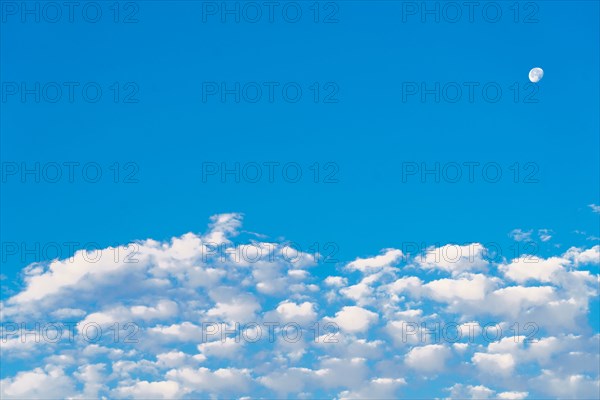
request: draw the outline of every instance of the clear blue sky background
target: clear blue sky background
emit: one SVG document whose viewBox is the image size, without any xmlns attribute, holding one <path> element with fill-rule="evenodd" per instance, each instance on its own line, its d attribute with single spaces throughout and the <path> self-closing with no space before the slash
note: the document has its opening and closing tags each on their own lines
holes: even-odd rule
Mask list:
<svg viewBox="0 0 600 400">
<path fill-rule="evenodd" d="M 298 24 L 285 22 L 279 9 L 272 24 L 264 14 L 260 23 L 234 22 L 231 16 L 225 24 L 215 15 L 202 22 L 202 2 L 142 1 L 135 15 L 138 23 L 115 23 L 107 2 L 100 23 L 86 23 L 77 8 L 73 24 L 64 15 L 59 23 L 20 23 L 20 16 L 7 15 L 2 30 L 2 82 L 99 82 L 104 97 L 94 105 L 83 101 L 79 90 L 72 104 L 64 97 L 56 104 L 11 96 L 2 102 L 2 162 L 98 162 L 105 173 L 99 184 L 85 183 L 80 176 L 70 185 L 64 176 L 60 183 L 20 183 L 17 176 L 8 177 L 2 189 L 2 240 L 6 242 L 95 242 L 102 246 L 144 238 L 166 238 L 185 232 L 203 230 L 208 216 L 220 212 L 244 212 L 246 228 L 286 237 L 301 244 L 336 241 L 342 261 L 410 241 L 430 243 L 504 241 L 511 229 L 552 229 L 558 242 L 585 243 L 585 236 L 572 236 L 575 229 L 598 237 L 598 224 L 587 205 L 599 201 L 598 68 L 598 2 L 537 1 L 536 23 L 522 23 L 531 10 L 521 3 L 520 23 L 514 23 L 510 2 L 499 2 L 504 13 L 499 23 L 486 22 L 477 8 L 473 24 L 464 15 L 458 23 L 420 21 L 420 16 L 410 16 L 402 23 L 402 2 L 340 1 L 335 15 L 339 23 L 314 23 L 310 3 L 302 2 L 303 16 Z M 222 183 L 214 177 L 202 184 L 202 162 L 299 162 L 305 175 L 299 184 L 289 184 L 279 177 L 275 183 Z M 488 184 L 477 175 L 475 183 L 421 183 L 417 177 L 402 183 L 402 162 L 498 162 L 504 169 L 500 183 Z M 274 103 L 221 102 L 214 96 L 202 103 L 202 86 L 202 82 L 298 82 L 304 89 L 302 101 L 290 105 L 279 94 Z M 402 81 L 427 82 L 496 82 L 504 89 L 500 102 L 486 103 L 478 90 L 473 103 L 467 101 L 435 103 L 430 95 L 423 104 L 417 95 L 402 102 Z M 528 70 L 539 65 L 546 71 L 534 103 L 513 102 L 511 84 L 527 85 Z M 312 183 L 308 168 L 313 162 L 337 162 L 339 184 Z M 309 86 L 314 82 L 335 82 L 339 87 L 337 104 L 313 103 Z M 536 162 L 539 184 L 512 183 L 510 164 Z M 139 166 L 136 184 L 112 183 L 110 164 L 132 162 Z M 135 82 L 139 88 L 136 104 L 113 103 L 110 84 Z M 3 266 L 3 273 L 12 279 L 22 266 L 13 256 Z"/>
<path fill-rule="evenodd" d="M 336 23 L 314 22 L 310 2 L 301 2 L 303 15 L 299 23 L 287 23 L 277 9 L 274 22 L 247 23 L 221 22 L 219 15 L 202 22 L 202 1 L 139 1 L 134 23 L 113 22 L 109 3 L 103 3 L 103 15 L 99 23 L 88 23 L 76 12 L 74 22 L 20 22 L 20 16 L 3 14 L 1 29 L 1 81 L 43 85 L 48 82 L 98 82 L 104 95 L 96 104 L 82 101 L 80 86 L 72 103 L 64 96 L 58 103 L 34 102 L 30 95 L 23 104 L 18 95 L 2 98 L 0 155 L 3 163 L 96 162 L 104 168 L 100 183 L 86 183 L 76 169 L 75 182 L 39 183 L 10 176 L 2 183 L 0 231 L 3 243 L 24 243 L 29 247 L 55 242 L 97 243 L 100 248 L 146 238 L 165 239 L 191 231 L 204 231 L 209 216 L 224 212 L 244 212 L 244 229 L 296 241 L 305 250 L 313 243 L 337 242 L 339 262 L 379 253 L 381 249 L 413 242 L 428 244 L 499 242 L 507 258 L 512 257 L 510 230 L 552 229 L 553 240 L 539 243 L 538 255 L 556 254 L 572 246 L 591 247 L 590 236 L 600 236 L 598 218 L 587 205 L 600 202 L 599 149 L 599 6 L 597 1 L 537 1 L 536 23 L 524 23 L 526 2 L 520 2 L 519 22 L 513 22 L 512 2 L 498 2 L 504 14 L 498 23 L 486 22 L 477 8 L 472 24 L 464 14 L 458 23 L 421 21 L 419 14 L 402 21 L 402 1 L 337 1 Z M 297 162 L 304 168 L 301 183 L 287 183 L 278 172 L 273 183 L 225 182 L 213 177 L 203 182 L 202 163 L 271 162 Z M 474 182 L 421 182 L 416 176 L 402 182 L 402 163 L 495 162 L 504 168 L 500 183 L 485 183 L 478 168 Z M 216 95 L 202 102 L 203 81 L 233 84 L 237 82 L 297 82 L 304 90 L 298 103 L 283 102 L 279 89 L 274 102 L 219 101 Z M 430 95 L 423 103 L 417 95 L 403 102 L 403 82 L 427 83 L 480 82 L 473 101 L 435 102 Z M 16 287 L 20 270 L 35 259 L 7 256 L 2 259 L 3 299 Z M 313 183 L 309 165 L 333 162 L 338 166 L 337 183 Z M 112 102 L 111 84 L 133 82 L 139 89 L 136 103 Z M 314 103 L 309 86 L 334 82 L 339 88 L 336 103 Z M 113 183 L 111 164 L 135 162 L 137 183 Z M 537 164 L 536 183 L 513 182 L 511 164 Z M 536 87 L 536 103 L 524 103 L 530 68 L 540 66 L 546 74 Z M 481 85 L 495 81 L 503 90 L 501 100 L 493 104 L 482 99 Z M 598 330 L 598 301 L 592 305 L 591 324 Z M 519 102 L 514 101 L 511 89 L 516 82 L 521 89 Z M 322 1 L 320 18 L 333 10 Z M 328 276 L 332 271 L 323 269 L 313 273 Z"/>
</svg>

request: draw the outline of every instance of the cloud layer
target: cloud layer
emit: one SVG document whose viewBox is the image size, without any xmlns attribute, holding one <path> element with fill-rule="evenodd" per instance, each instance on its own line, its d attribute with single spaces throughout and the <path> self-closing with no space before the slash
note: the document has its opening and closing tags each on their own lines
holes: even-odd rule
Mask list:
<svg viewBox="0 0 600 400">
<path fill-rule="evenodd" d="M 589 325 L 590 302 L 598 297 L 600 247 L 574 248 L 547 258 L 524 256 L 513 260 L 493 261 L 486 258 L 486 249 L 480 243 L 434 247 L 420 254 L 405 254 L 398 249 L 383 249 L 380 254 L 358 258 L 339 267 L 337 274 L 322 276 L 318 255 L 299 252 L 283 242 L 254 239 L 238 240 L 243 218 L 238 213 L 213 216 L 206 235 L 190 233 L 162 242 L 150 239 L 93 254 L 80 250 L 71 259 L 32 264 L 23 270 L 23 288 L 0 303 L 3 327 L 2 340 L 3 378 L 0 382 L 1 398 L 85 398 L 103 396 L 125 398 L 173 398 L 212 397 L 369 398 L 426 397 L 520 399 L 534 396 L 584 398 L 599 396 L 600 335 Z"/>
</svg>

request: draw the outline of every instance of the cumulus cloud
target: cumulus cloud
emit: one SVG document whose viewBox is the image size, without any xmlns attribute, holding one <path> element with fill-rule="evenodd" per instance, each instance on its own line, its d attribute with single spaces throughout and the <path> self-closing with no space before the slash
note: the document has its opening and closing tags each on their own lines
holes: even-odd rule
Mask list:
<svg viewBox="0 0 600 400">
<path fill-rule="evenodd" d="M 524 399 L 528 396 L 528 392 L 518 391 L 509 391 L 497 393 L 496 391 L 483 385 L 470 385 L 456 384 L 447 390 L 451 392 L 449 399 L 471 399 L 475 400 L 496 399 L 508 399 L 517 400 Z"/>
<path fill-rule="evenodd" d="M 445 369 L 445 362 L 450 357 L 451 353 L 450 349 L 447 346 L 438 344 L 432 344 L 411 349 L 406 356 L 405 361 L 408 366 L 416 370 L 429 372 L 442 371 Z"/>
<path fill-rule="evenodd" d="M 404 378 L 374 378 L 361 388 L 353 391 L 342 391 L 339 395 L 339 399 L 371 399 L 375 398 L 380 399 L 394 399 L 399 397 L 398 393 L 401 388 L 407 384 Z"/>
<path fill-rule="evenodd" d="M 471 361 L 476 365 L 478 369 L 485 373 L 492 375 L 496 374 L 503 375 L 508 375 L 512 374 L 515 364 L 514 357 L 510 354 L 501 354 L 475 353 Z"/>
<path fill-rule="evenodd" d="M 326 318 L 326 320 L 333 322 L 344 331 L 352 333 L 363 332 L 367 331 L 370 325 L 378 320 L 378 315 L 374 312 L 368 310 L 357 306 L 345 306 L 338 312 L 336 314 L 334 318 Z"/>
<path fill-rule="evenodd" d="M 256 398 L 290 397 L 297 398 L 399 398 L 435 375 L 450 381 L 460 376 L 464 381 L 444 390 L 431 387 L 428 397 L 521 399 L 527 397 L 589 397 L 598 390 L 600 339 L 589 315 L 598 296 L 600 245 L 589 248 L 570 246 L 564 253 L 491 262 L 482 244 L 442 245 L 409 257 L 396 249 L 384 249 L 377 256 L 355 259 L 324 271 L 318 257 L 296 251 L 285 240 L 263 241 L 266 236 L 254 234 L 248 241 L 242 231 L 242 214 L 233 213 L 213 216 L 205 233 L 189 233 L 163 241 L 147 239 L 93 253 L 79 250 L 71 259 L 34 263 L 24 268 L 22 285 L 0 301 L 3 378 L 0 382 L 0 398 Z M 36 330 L 35 323 L 70 323 L 72 336 L 65 334 L 58 341 L 29 340 L 45 333 Z M 429 331 L 435 324 L 453 323 L 462 338 L 451 342 Z M 482 335 L 490 325 L 500 336 L 487 340 Z M 87 335 L 97 327 L 103 331 L 101 337 L 90 341 Z M 11 321 L 27 321 L 27 326 L 22 330 Z M 299 332 L 283 329 L 287 324 L 299 327 Z M 527 329 L 525 323 L 534 321 L 536 329 Z M 540 236 L 551 232 L 538 230 Z"/>
<path fill-rule="evenodd" d="M 346 278 L 339 276 L 328 276 L 324 281 L 325 285 L 335 287 L 341 287 L 347 285 L 347 278 Z"/>
<path fill-rule="evenodd" d="M 565 257 L 572 261 L 575 266 L 586 265 L 600 265 L 600 245 L 596 245 L 591 248 L 587 249 L 572 247 L 568 249 L 564 256 Z"/>
<path fill-rule="evenodd" d="M 481 385 L 470 385 L 456 384 L 451 387 L 447 389 L 451 393 L 449 399 L 472 399 L 483 400 L 493 398 L 495 391 L 485 386 Z"/>
<path fill-rule="evenodd" d="M 284 301 L 277 306 L 276 310 L 279 315 L 283 321 L 288 322 L 295 322 L 301 324 L 305 324 L 315 320 L 318 314 L 315 311 L 315 304 L 309 302 L 305 302 L 298 304 L 288 301 Z"/>
<path fill-rule="evenodd" d="M 27 398 L 50 399 L 63 398 L 75 395 L 75 382 L 71 377 L 67 376 L 62 368 L 52 365 L 47 365 L 43 368 L 36 368 L 30 371 L 22 371 L 17 373 L 16 376 L 6 378 L 0 381 L 0 397 L 4 399 L 20 399 Z"/>
<path fill-rule="evenodd" d="M 562 258 L 556 257 L 552 257 L 548 259 L 544 259 L 537 257 L 526 256 L 516 259 L 507 265 L 501 265 L 500 268 L 506 277 L 519 283 L 523 283 L 529 280 L 534 280 L 542 282 L 551 282 L 553 279 L 553 275 L 561 271 L 565 271 L 563 266 L 569 262 Z"/>
<path fill-rule="evenodd" d="M 113 394 L 121 398 L 154 399 L 173 399 L 180 398 L 182 394 L 180 391 L 180 387 L 178 383 L 173 381 L 156 381 L 152 382 L 144 381 L 137 381 L 132 384 L 125 384 L 113 390 Z"/>
<path fill-rule="evenodd" d="M 550 370 L 543 370 L 541 374 L 530 381 L 531 385 L 542 393 L 546 395 L 558 398 L 579 399 L 590 399 L 597 398 L 600 391 L 600 381 L 597 376 L 593 377 L 580 374 L 566 375 L 562 375 Z"/>
<path fill-rule="evenodd" d="M 418 264 L 424 269 L 436 269 L 448 272 L 453 275 L 457 275 L 463 272 L 484 270 L 489 263 L 484 257 L 485 248 L 480 243 L 475 243 L 463 246 L 450 244 L 436 248 L 434 247 L 428 249 L 424 255 L 417 258 Z"/>
<path fill-rule="evenodd" d="M 346 269 L 353 271 L 360 271 L 364 273 L 370 273 L 375 272 L 387 266 L 395 265 L 401 258 L 403 254 L 401 250 L 395 249 L 387 249 L 380 255 L 369 258 L 359 258 L 347 264 Z"/>
</svg>

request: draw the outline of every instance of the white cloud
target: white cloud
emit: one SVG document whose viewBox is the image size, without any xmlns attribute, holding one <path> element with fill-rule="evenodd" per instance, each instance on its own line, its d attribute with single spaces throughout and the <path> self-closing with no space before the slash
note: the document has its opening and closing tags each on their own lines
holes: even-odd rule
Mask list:
<svg viewBox="0 0 600 400">
<path fill-rule="evenodd" d="M 73 374 L 79 381 L 83 383 L 83 390 L 82 395 L 86 398 L 98 398 L 101 391 L 105 391 L 107 387 L 104 383 L 106 379 L 105 374 L 105 364 L 94 364 L 90 365 L 84 365 L 79 367 L 77 372 Z"/>
<path fill-rule="evenodd" d="M 536 389 L 545 394 L 553 397 L 569 399 L 592 399 L 597 398 L 600 391 L 600 381 L 597 377 L 595 378 L 579 374 L 569 375 L 561 375 L 551 370 L 543 370 L 539 376 L 531 380 L 530 383 Z"/>
<path fill-rule="evenodd" d="M 202 337 L 203 333 L 201 327 L 187 321 L 179 324 L 174 324 L 166 326 L 162 325 L 159 325 L 149 328 L 148 331 L 151 337 L 154 336 L 159 338 L 159 340 L 168 341 L 179 341 L 184 342 L 195 341 Z"/>
<path fill-rule="evenodd" d="M 260 310 L 261 306 L 253 295 L 248 293 L 240 294 L 235 288 L 229 287 L 221 287 L 211 291 L 210 294 L 211 299 L 216 302 L 214 307 L 207 311 L 207 316 L 215 318 L 217 322 L 223 321 L 228 322 L 248 322 L 256 319 L 256 312 Z"/>
<path fill-rule="evenodd" d="M 198 369 L 187 368 L 173 369 L 167 372 L 166 378 L 179 383 L 186 392 L 196 391 L 196 392 L 212 394 L 213 396 L 217 393 L 242 395 L 246 393 L 250 387 L 251 382 L 250 371 L 246 369 L 227 368 L 223 368 L 213 371 L 207 368 L 202 367 Z"/>
<path fill-rule="evenodd" d="M 339 395 L 340 400 L 345 399 L 392 399 L 399 398 L 398 390 L 407 384 L 405 379 L 401 378 L 374 378 L 363 387 L 359 389 L 351 391 L 342 391 Z"/>
<path fill-rule="evenodd" d="M 367 331 L 370 325 L 378 320 L 378 314 L 358 306 L 345 306 L 338 312 L 336 314 L 334 318 L 327 318 L 326 320 L 336 323 L 342 330 L 350 333 L 363 332 Z"/>
<path fill-rule="evenodd" d="M 508 308 L 511 307 L 517 314 L 524 306 L 526 307 L 545 304 L 552 299 L 555 292 L 554 288 L 547 286 L 534 286 L 530 287 L 518 286 L 511 286 L 495 290 L 490 296 L 494 305 Z M 502 311 L 510 311 L 507 309 L 503 309 Z"/>
<path fill-rule="evenodd" d="M 533 232 L 532 230 L 526 231 L 522 231 L 524 230 L 518 228 L 513 230 L 508 235 L 516 241 L 522 242 L 526 241 L 527 242 L 531 241 L 531 236 Z"/>
<path fill-rule="evenodd" d="M 494 286 L 494 281 L 481 274 L 476 274 L 457 279 L 443 279 L 432 281 L 424 285 L 423 288 L 426 289 L 426 296 L 438 301 L 449 302 L 456 300 L 479 301 L 483 300 L 487 292 Z"/>
<path fill-rule="evenodd" d="M 281 397 L 398 398 L 434 373 L 444 379 L 466 378 L 471 385 L 454 385 L 449 392 L 468 398 L 518 398 L 528 396 L 564 397 L 569 390 L 581 398 L 597 389 L 600 355 L 599 337 L 590 335 L 590 301 L 597 301 L 599 277 L 594 265 L 599 264 L 600 245 L 588 249 L 571 247 L 566 252 L 541 258 L 531 265 L 520 259 L 495 264 L 485 259 L 482 245 L 455 246 L 449 245 L 433 248 L 419 260 L 413 257 L 405 268 L 398 268 L 403 252 L 389 248 L 373 258 L 357 258 L 334 273 L 305 268 L 315 261 L 299 253 L 296 262 L 284 258 L 285 243 L 244 241 L 239 213 L 212 217 L 210 230 L 204 235 L 190 233 L 163 241 L 148 240 L 137 242 L 136 263 L 115 262 L 113 248 L 102 251 L 110 257 L 92 262 L 88 253 L 77 254 L 74 260 L 55 260 L 48 263 L 34 263 L 25 269 L 22 289 L 0 303 L 3 321 L 29 321 L 25 333 L 2 332 L 2 362 L 8 364 L 8 376 L 0 382 L 2 398 L 51 396 L 56 398 L 147 397 L 183 398 Z M 61 320 L 78 323 L 74 342 L 62 340 L 55 344 L 20 339 L 33 337 L 32 323 Z M 436 323 L 458 323 L 463 338 L 460 343 L 441 343 L 418 324 L 431 328 Z M 275 340 L 270 341 L 264 322 L 301 323 L 303 336 L 296 342 L 284 341 L 281 328 L 274 329 Z M 486 346 L 467 342 L 467 337 L 481 337 L 483 324 L 490 323 L 502 328 L 505 334 Z M 519 321 L 521 337 L 528 334 L 522 324 L 534 320 L 540 328 L 533 343 L 514 342 L 511 329 Z M 82 326 L 93 321 L 103 326 L 104 336 L 98 343 L 88 343 L 80 336 Z M 114 325 L 135 322 L 137 343 L 114 340 Z M 221 333 L 209 337 L 202 326 L 209 321 L 233 331 L 223 342 Z M 238 337 L 242 331 L 254 338 L 255 328 L 243 327 L 245 323 L 262 325 L 262 340 L 255 344 Z M 222 255 L 209 245 L 209 239 L 233 250 Z M 417 324 L 415 335 L 402 335 L 407 323 Z M 429 397 L 441 397 L 445 394 L 432 386 Z M 340 331 L 326 328 L 326 323 L 336 323 Z M 41 391 L 32 382 L 44 382 L 46 389 Z M 234 255 L 261 256 L 251 261 Z M 119 340 L 127 336 L 127 330 L 120 330 Z M 132 247 L 121 246 L 119 251 L 127 253 Z M 22 370 L 24 363 L 34 370 Z"/>
<path fill-rule="evenodd" d="M 526 399 L 529 393 L 525 391 L 508 391 L 506 392 L 498 393 L 498 397 L 499 399 L 514 400 L 519 400 Z"/>
<path fill-rule="evenodd" d="M 210 233 L 206 236 L 205 241 L 208 243 L 215 244 L 230 243 L 230 238 L 237 235 L 242 223 L 242 214 L 236 213 L 228 213 L 226 214 L 221 214 L 215 215 L 210 218 L 211 221 L 210 226 Z"/>
<path fill-rule="evenodd" d="M 277 306 L 276 311 L 284 322 L 294 322 L 300 324 L 306 324 L 315 320 L 318 314 L 315 311 L 315 304 L 309 302 L 305 302 L 298 304 L 288 301 L 284 301 Z"/>
<path fill-rule="evenodd" d="M 47 399 L 66 398 L 75 395 L 75 383 L 70 377 L 66 376 L 62 368 L 57 366 L 48 365 L 43 368 L 36 368 L 30 371 L 20 371 L 15 377 L 2 379 L 0 382 L 0 397 L 3 399 L 19 399 L 30 398 Z"/>
<path fill-rule="evenodd" d="M 456 384 L 446 390 L 450 390 L 450 395 L 449 399 L 453 399 L 462 400 L 466 399 L 481 400 L 490 399 L 494 397 L 495 391 L 485 386 L 481 385 L 470 385 Z"/>
<path fill-rule="evenodd" d="M 436 248 L 432 247 L 427 250 L 424 256 L 417 256 L 416 261 L 423 269 L 439 269 L 450 273 L 454 276 L 464 272 L 484 270 L 489 263 L 484 258 L 485 249 L 479 242 L 463 246 L 450 244 Z"/>
<path fill-rule="evenodd" d="M 180 398 L 182 395 L 179 384 L 173 381 L 158 381 L 154 382 L 142 381 L 138 381 L 134 384 L 128 385 L 127 384 L 120 386 L 114 390 L 114 395 L 123 398 L 146 399 L 173 399 Z"/>
<path fill-rule="evenodd" d="M 572 247 L 568 249 L 564 256 L 572 261 L 575 266 L 591 264 L 592 265 L 596 265 L 600 264 L 600 245 L 596 245 L 591 248 L 587 249 L 583 249 L 575 247 Z"/>
<path fill-rule="evenodd" d="M 62 308 L 52 312 L 51 315 L 55 318 L 59 320 L 65 320 L 82 317 L 87 313 L 83 310 L 75 308 Z"/>
<path fill-rule="evenodd" d="M 366 273 L 370 273 L 375 272 L 385 267 L 394 265 L 402 258 L 402 251 L 397 249 L 386 249 L 383 254 L 370 258 L 358 258 L 346 265 L 346 269 L 353 271 L 357 270 Z"/>
<path fill-rule="evenodd" d="M 347 278 L 339 276 L 328 276 L 324 281 L 324 283 L 328 286 L 337 287 L 341 287 L 347 285 Z"/>
<path fill-rule="evenodd" d="M 409 276 L 400 278 L 389 284 L 382 286 L 382 290 L 386 292 L 394 298 L 398 296 L 395 295 L 406 293 L 416 297 L 419 297 L 421 293 L 421 289 L 423 285 L 423 281 L 419 278 L 414 276 Z"/>
<path fill-rule="evenodd" d="M 190 360 L 190 356 L 183 352 L 174 350 L 169 352 L 158 354 L 156 355 L 157 360 L 156 364 L 162 368 L 169 368 L 169 369 L 183 366 Z"/>
<path fill-rule="evenodd" d="M 472 357 L 472 361 L 480 371 L 492 375 L 511 375 L 515 366 L 515 362 L 512 354 L 492 354 L 476 352 Z"/>
<path fill-rule="evenodd" d="M 358 305 L 362 306 L 371 304 L 374 300 L 372 296 L 373 294 L 373 288 L 364 282 L 357 283 L 359 284 L 349 286 L 345 288 L 340 289 L 340 293 L 344 296 L 355 301 Z"/>
<path fill-rule="evenodd" d="M 564 271 L 563 265 L 567 264 L 568 260 L 557 257 L 553 257 L 546 259 L 530 256 L 513 259 L 509 265 L 500 265 L 500 269 L 504 274 L 508 278 L 519 283 L 523 283 L 529 280 L 536 280 L 542 282 L 552 282 L 555 274 L 560 271 Z"/>
<path fill-rule="evenodd" d="M 241 340 L 241 338 L 227 337 L 223 340 L 219 340 L 198 344 L 198 349 L 202 354 L 208 358 L 213 357 L 232 359 L 238 356 L 241 356 L 240 352 L 244 343 Z"/>
<path fill-rule="evenodd" d="M 552 236 L 552 234 L 551 236 L 552 231 L 548 229 L 539 229 L 538 231 L 538 235 L 541 241 L 544 242 L 551 240 Z"/>
<path fill-rule="evenodd" d="M 285 396 L 290 393 L 301 393 L 309 385 L 313 385 L 317 378 L 315 371 L 307 368 L 299 368 L 293 367 L 282 371 L 278 371 L 262 377 L 258 378 L 259 383 L 263 385 L 276 393 L 280 396 Z"/>
<path fill-rule="evenodd" d="M 424 346 L 412 348 L 406 355 L 405 361 L 408 366 L 419 371 L 432 372 L 439 372 L 444 370 L 446 361 L 451 357 L 451 351 L 447 346 L 439 344 L 433 344 Z"/>
</svg>

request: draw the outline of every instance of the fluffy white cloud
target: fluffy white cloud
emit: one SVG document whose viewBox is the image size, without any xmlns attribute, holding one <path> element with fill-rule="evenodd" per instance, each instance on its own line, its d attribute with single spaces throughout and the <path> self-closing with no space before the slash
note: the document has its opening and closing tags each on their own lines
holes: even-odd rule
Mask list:
<svg viewBox="0 0 600 400">
<path fill-rule="evenodd" d="M 478 352 L 473 355 L 472 362 L 483 372 L 492 375 L 507 375 L 512 374 L 515 364 L 512 354 L 496 354 L 480 353 Z"/>
<path fill-rule="evenodd" d="M 347 285 L 347 278 L 339 276 L 328 276 L 324 281 L 325 285 L 335 287 L 341 287 Z"/>
<path fill-rule="evenodd" d="M 231 359 L 236 357 L 241 356 L 241 349 L 244 344 L 238 337 L 238 339 L 231 337 L 225 337 L 225 340 L 217 340 L 209 342 L 199 344 L 197 347 L 201 354 L 208 358 L 212 357 L 225 358 Z"/>
<path fill-rule="evenodd" d="M 180 398 L 182 394 L 178 383 L 173 381 L 157 381 L 153 382 L 143 381 L 138 381 L 133 384 L 120 386 L 113 391 L 114 395 L 123 398 L 146 399 L 173 399 Z"/>
<path fill-rule="evenodd" d="M 178 323 L 167 326 L 159 325 L 149 328 L 148 331 L 150 338 L 154 336 L 158 338 L 158 340 L 169 341 L 179 341 L 183 342 L 199 340 L 203 334 L 202 328 L 190 322 L 186 321 L 179 324 Z"/>
<path fill-rule="evenodd" d="M 470 385 L 458 384 L 449 389 L 451 397 L 478 398 L 564 397 L 571 392 L 582 398 L 597 389 L 600 360 L 600 338 L 589 325 L 591 301 L 597 301 L 599 277 L 596 268 L 600 246 L 589 248 L 572 247 L 563 254 L 550 255 L 529 266 L 523 258 L 499 263 L 486 260 L 486 250 L 477 243 L 465 246 L 445 245 L 408 259 L 401 269 L 402 251 L 385 248 L 379 256 L 357 259 L 326 273 L 313 266 L 317 258 L 296 252 L 284 241 L 246 240 L 241 227 L 241 214 L 227 214 L 211 218 L 209 230 L 204 234 L 190 233 L 164 241 L 146 240 L 102 251 L 96 260 L 93 253 L 78 252 L 72 260 L 55 260 L 25 267 L 22 284 L 0 301 L 1 322 L 28 321 L 25 331 L 2 330 L 0 336 L 4 378 L 0 382 L 1 398 L 45 397 L 62 398 L 184 398 L 279 397 L 398 398 L 407 389 L 434 374 L 453 380 L 458 370 Z M 57 342 L 25 340 L 41 335 L 33 331 L 35 324 L 58 321 L 75 322 L 72 341 L 66 334 Z M 427 331 L 438 323 L 453 323 L 463 335 L 458 343 L 448 343 Z M 481 344 L 483 325 L 502 327 L 503 334 L 491 343 Z M 93 343 L 82 337 L 85 324 L 97 324 L 104 333 Z M 302 326 L 295 341 L 283 335 L 282 325 L 293 322 Z M 514 324 L 519 322 L 519 340 L 533 332 L 534 342 L 513 341 Z M 539 331 L 523 330 L 525 322 L 535 321 Z M 445 393 L 432 388 L 429 397 L 442 397 Z M 243 337 L 258 337 L 257 343 Z M 125 341 L 133 333 L 136 341 Z M 407 325 L 415 330 L 407 335 Z M 211 324 L 220 324 L 216 332 Z"/>
<path fill-rule="evenodd" d="M 563 266 L 569 262 L 562 258 L 556 257 L 552 257 L 548 259 L 544 259 L 537 257 L 526 256 L 513 260 L 509 265 L 501 265 L 500 268 L 506 277 L 519 283 L 523 283 L 529 280 L 536 280 L 542 282 L 552 282 L 554 275 L 558 272 L 565 271 Z"/>
<path fill-rule="evenodd" d="M 352 271 L 356 270 L 365 273 L 370 273 L 375 272 L 385 267 L 395 265 L 401 258 L 403 254 L 401 250 L 395 249 L 386 249 L 383 254 L 369 258 L 359 258 L 347 264 L 346 269 Z"/>
<path fill-rule="evenodd" d="M 369 285 L 363 281 L 355 285 L 349 286 L 340 290 L 340 293 L 344 296 L 350 299 L 355 301 L 358 305 L 362 306 L 371 304 L 374 300 L 373 295 L 373 288 Z"/>
<path fill-rule="evenodd" d="M 326 320 L 333 322 L 339 326 L 344 331 L 351 333 L 363 332 L 368 330 L 370 325 L 378 320 L 378 314 L 358 306 L 345 306 L 338 312 L 336 314 L 334 318 L 326 318 Z"/>
<path fill-rule="evenodd" d="M 236 322 L 247 322 L 252 321 L 257 318 L 255 313 L 262 308 L 254 296 L 250 294 L 240 294 L 235 288 L 229 287 L 222 287 L 210 292 L 210 297 L 216 303 L 215 306 L 207 311 L 207 316 L 213 318 L 217 321 Z"/>
<path fill-rule="evenodd" d="M 105 373 L 106 365 L 101 363 L 99 364 L 84 365 L 79 367 L 77 372 L 73 374 L 79 381 L 83 383 L 83 397 L 88 398 L 98 398 L 100 392 L 108 389 L 104 383 L 106 379 Z"/>
<path fill-rule="evenodd" d="M 19 399 L 30 398 L 47 399 L 66 398 L 72 396 L 76 393 L 74 380 L 66 375 L 61 367 L 51 365 L 47 365 L 43 368 L 36 368 L 30 371 L 23 371 L 18 373 L 15 377 L 2 379 L 0 382 L 0 394 L 2 399 Z"/>
<path fill-rule="evenodd" d="M 447 389 L 451 393 L 449 399 L 464 399 L 483 400 L 493 398 L 495 391 L 485 386 L 481 385 L 470 385 L 456 384 L 451 387 Z"/>
<path fill-rule="evenodd" d="M 528 392 L 518 391 L 510 391 L 506 392 L 498 393 L 498 399 L 515 400 L 519 400 L 527 398 L 527 397 L 529 393 Z"/>
<path fill-rule="evenodd" d="M 571 399 L 591 399 L 598 398 L 600 391 L 600 381 L 597 376 L 593 378 L 589 376 L 579 374 L 569 375 L 561 375 L 551 370 L 543 370 L 539 376 L 530 381 L 531 385 L 542 393 L 546 395 L 558 398 Z"/>
<path fill-rule="evenodd" d="M 288 301 L 284 301 L 277 306 L 276 311 L 280 316 L 283 321 L 288 322 L 294 322 L 300 324 L 305 324 L 315 320 L 318 314 L 315 311 L 315 304 L 309 302 L 305 302 L 298 304 Z"/>
<path fill-rule="evenodd" d="M 479 243 L 468 244 L 463 246 L 450 244 L 436 248 L 432 247 L 427 250 L 424 256 L 417 257 L 416 261 L 423 269 L 436 269 L 445 271 L 455 275 L 469 271 L 473 271 L 484 270 L 486 266 L 490 263 L 484 259 L 485 248 Z"/>
<path fill-rule="evenodd" d="M 374 378 L 360 389 L 352 391 L 342 391 L 339 395 L 340 400 L 345 399 L 390 399 L 399 398 L 398 393 L 399 389 L 400 389 L 407 384 L 405 379 L 401 378 Z"/>
<path fill-rule="evenodd" d="M 518 391 L 508 391 L 499 393 L 483 385 L 470 385 L 456 384 L 447 390 L 451 391 L 450 399 L 471 399 L 475 400 L 496 399 L 506 399 L 517 400 L 524 399 L 528 396 L 528 392 Z"/>
<path fill-rule="evenodd" d="M 213 371 L 207 368 L 202 367 L 198 369 L 186 368 L 173 369 L 167 372 L 166 377 L 171 380 L 179 383 L 185 392 L 192 392 L 207 393 L 212 396 L 217 393 L 233 395 L 243 395 L 248 391 L 251 382 L 250 371 L 246 369 L 227 368 L 223 368 Z M 175 389 L 174 385 L 171 389 Z"/>
<path fill-rule="evenodd" d="M 443 279 L 432 281 L 424 285 L 423 288 L 426 289 L 426 296 L 438 301 L 447 302 L 451 302 L 456 300 L 475 301 L 480 301 L 484 299 L 487 293 L 494 285 L 494 281 L 481 274 L 477 274 L 458 279 Z"/>
<path fill-rule="evenodd" d="M 571 247 L 565 254 L 565 257 L 571 259 L 575 266 L 591 264 L 592 265 L 600 265 L 600 245 L 596 245 L 589 249 L 583 249 L 575 247 Z"/>
<path fill-rule="evenodd" d="M 445 369 L 445 364 L 451 355 L 451 351 L 447 346 L 438 344 L 432 344 L 411 349 L 405 357 L 405 361 L 408 366 L 416 370 L 429 372 L 442 371 Z"/>
</svg>

